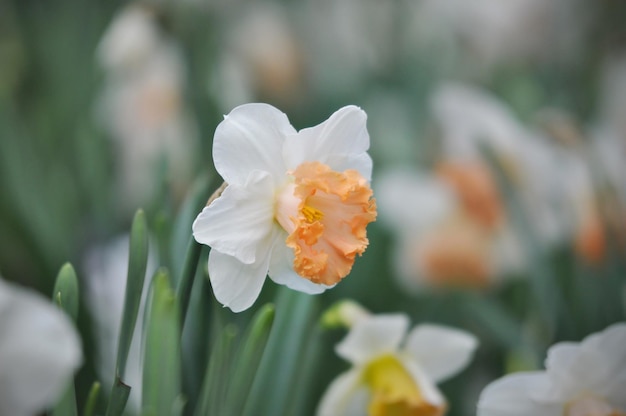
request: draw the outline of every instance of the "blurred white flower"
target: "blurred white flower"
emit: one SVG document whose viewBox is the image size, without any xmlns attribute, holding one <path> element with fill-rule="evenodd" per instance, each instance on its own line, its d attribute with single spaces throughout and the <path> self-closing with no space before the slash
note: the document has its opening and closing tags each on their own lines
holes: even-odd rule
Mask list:
<svg viewBox="0 0 626 416">
<path fill-rule="evenodd" d="M 500 161 L 513 184 L 527 215 L 538 243 L 546 247 L 572 240 L 593 189 L 589 168 L 580 154 L 549 141 L 539 132 L 524 127 L 515 118 L 508 108 L 485 90 L 461 84 L 445 84 L 434 93 L 432 101 L 433 114 L 441 130 L 444 157 L 460 160 L 484 161 L 484 148 L 489 147 Z"/>
<path fill-rule="evenodd" d="M 105 70 L 105 84 L 98 110 L 98 118 L 114 140 L 117 146 L 120 200 L 127 210 L 133 211 L 139 206 L 149 204 L 157 193 L 161 184 L 159 180 L 164 167 L 166 179 L 176 195 L 183 194 L 192 172 L 196 134 L 195 124 L 184 103 L 183 93 L 185 82 L 186 70 L 180 49 L 176 43 L 161 32 L 150 9 L 138 6 L 129 6 L 114 20 L 104 36 L 98 50 L 99 59 Z"/>
<path fill-rule="evenodd" d="M 93 323 L 93 331 L 96 342 L 96 370 L 99 377 L 105 385 L 111 386 L 115 379 L 115 371 L 121 322 L 125 296 L 129 249 L 129 236 L 125 235 L 116 238 L 105 244 L 92 247 L 86 254 L 84 264 L 85 274 L 85 297 L 87 306 L 90 310 Z M 141 338 L 144 307 L 141 305 L 124 373 L 124 382 L 132 387 L 129 399 L 129 407 L 135 411 L 139 411 L 141 400 L 142 369 L 141 364 Z M 150 284 L 150 279 L 156 267 L 153 253 L 149 253 L 142 304 L 145 302 L 146 294 Z"/>
<path fill-rule="evenodd" d="M 477 159 L 482 158 L 481 145 L 488 146 L 498 153 L 507 156 L 515 154 L 527 139 L 528 133 L 515 119 L 510 110 L 502 103 L 485 90 L 468 84 L 452 83 L 441 84 L 433 93 L 430 102 L 433 117 L 441 130 L 443 151 L 446 157 L 465 159 Z"/>
<path fill-rule="evenodd" d="M 415 414 L 437 416 L 445 414 L 447 406 L 446 400 L 435 385 L 453 376 L 468 365 L 478 344 L 477 338 L 467 332 L 437 325 L 426 324 L 418 325 L 408 333 L 409 321 L 404 314 L 379 314 L 358 320 L 346 336 L 336 347 L 336 353 L 351 363 L 354 367 L 338 376 L 330 385 L 324 394 L 317 410 L 318 416 L 367 415 L 410 415 Z"/>
<path fill-rule="evenodd" d="M 97 51 L 97 57 L 101 65 L 108 70 L 122 71 L 131 70 L 136 66 L 142 66 L 144 61 L 149 58 L 152 53 L 159 48 L 161 41 L 159 32 L 153 21 L 154 15 L 149 9 L 135 5 L 129 7 L 122 13 L 116 16 L 102 39 Z"/>
<path fill-rule="evenodd" d="M 479 164 L 442 163 L 432 174 L 410 170 L 391 170 L 380 174 L 374 184 L 377 195 L 381 219 L 396 235 L 396 248 L 393 253 L 396 274 L 407 289 L 413 292 L 418 292 L 426 288 L 461 287 L 485 288 L 502 276 L 522 268 L 523 258 L 518 243 L 511 233 L 497 189 L 486 167 Z"/>
<path fill-rule="evenodd" d="M 65 313 L 40 295 L 7 282 L 0 278 L 0 415 L 29 416 L 42 412 L 56 403 L 82 362 L 82 352 L 81 341 L 74 326 Z"/>
<path fill-rule="evenodd" d="M 360 88 L 364 88 L 372 75 L 382 73 L 392 63 L 394 55 L 397 3 L 388 1 L 352 0 L 339 1 L 327 0 L 311 0 L 298 3 L 297 9 L 301 18 L 298 25 L 299 33 L 306 44 L 307 62 L 312 89 L 328 96 L 350 95 Z"/>
<path fill-rule="evenodd" d="M 565 342 L 556 344 L 549 349 L 544 371 L 540 371 L 511 374 L 493 382 L 484 389 L 478 403 L 478 416 L 525 416 L 530 415 L 553 416 L 626 416 L 626 347 L 626 324 L 620 323 L 611 326 L 601 332 L 586 337 L 581 343 Z"/>
<path fill-rule="evenodd" d="M 212 246 L 209 258 L 209 274 L 216 299 L 236 312 L 249 308 L 259 295 L 267 274 L 277 283 L 308 293 L 320 293 L 336 284 L 349 273 L 357 254 L 361 254 L 367 246 L 366 227 L 377 215 L 369 183 L 373 163 L 368 155 L 369 137 L 366 127 L 366 114 L 358 107 L 348 106 L 337 111 L 326 121 L 314 127 L 296 131 L 282 112 L 267 104 L 248 104 L 233 109 L 216 129 L 213 145 L 213 156 L 216 169 L 228 185 L 222 194 L 200 213 L 192 226 L 196 241 Z"/>
<path fill-rule="evenodd" d="M 583 2 L 577 2 L 569 0 L 475 0 L 471 1 L 457 0 L 422 0 L 410 3 L 406 13 L 411 18 L 407 36 L 414 41 L 410 43 L 414 48 L 416 43 L 422 48 L 437 50 L 439 54 L 452 55 L 455 63 L 462 62 L 458 69 L 465 72 L 483 74 L 498 65 L 526 63 L 530 61 L 537 63 L 548 62 L 570 62 L 577 58 L 581 39 L 585 33 L 586 25 Z"/>
<path fill-rule="evenodd" d="M 211 88 L 222 109 L 230 108 L 261 98 L 265 101 L 275 101 L 289 105 L 303 96 L 304 80 L 304 71 L 303 52 L 284 8 L 274 3 L 263 3 L 246 9 L 243 16 L 238 15 L 226 34 L 226 45 L 221 56 L 217 60 L 217 68 L 211 81 Z"/>
</svg>

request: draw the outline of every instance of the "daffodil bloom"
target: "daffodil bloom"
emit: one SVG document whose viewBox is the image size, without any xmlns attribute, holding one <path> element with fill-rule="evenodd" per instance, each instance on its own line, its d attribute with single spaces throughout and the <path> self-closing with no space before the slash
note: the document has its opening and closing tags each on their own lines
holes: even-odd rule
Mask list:
<svg viewBox="0 0 626 416">
<path fill-rule="evenodd" d="M 54 405 L 58 399 L 82 361 L 80 338 L 69 318 L 58 308 L 38 294 L 9 283 L 0 278 L 0 415 L 29 416 L 39 413 Z"/>
<path fill-rule="evenodd" d="M 546 364 L 546 371 L 526 372 L 508 375 L 491 383 L 483 390 L 478 403 L 478 416 L 525 416 L 530 415 L 553 416 L 626 416 L 626 323 L 619 323 L 611 326 L 601 332 L 586 337 L 581 343 L 567 342 L 558 343 L 549 349 Z"/>
<path fill-rule="evenodd" d="M 437 174 L 408 169 L 393 169 L 378 175 L 375 188 L 378 195 L 381 220 L 395 233 L 396 238 L 393 263 L 398 281 L 408 292 L 419 293 L 425 290 L 459 287 L 481 289 L 497 283 L 503 276 L 513 276 L 511 272 L 523 268 L 524 254 L 502 207 L 501 202 L 487 170 L 476 163 L 440 163 Z"/>
<path fill-rule="evenodd" d="M 478 343 L 473 335 L 460 330 L 429 324 L 419 325 L 407 334 L 409 320 L 404 314 L 370 315 L 372 316 L 357 321 L 345 338 L 336 347 L 336 353 L 353 364 L 353 368 L 337 377 L 330 385 L 323 397 L 317 411 L 318 416 L 352 416 L 367 415 L 374 416 L 397 415 L 439 416 L 445 414 L 447 406 L 446 401 L 435 384 L 456 374 L 468 364 Z"/>
<path fill-rule="evenodd" d="M 257 298 L 267 275 L 275 282 L 306 293 L 320 293 L 336 284 L 349 273 L 357 255 L 362 254 L 367 246 L 366 225 L 376 218 L 376 208 L 369 182 L 373 163 L 368 155 L 369 137 L 366 127 L 366 114 L 358 107 L 348 106 L 337 111 L 326 121 L 314 127 L 296 131 L 282 112 L 267 104 L 248 104 L 234 108 L 217 127 L 213 144 L 213 156 L 216 169 L 228 185 L 220 196 L 202 211 L 193 224 L 194 237 L 199 242 L 211 246 L 208 269 L 214 293 L 219 302 L 236 312 L 249 308 Z"/>
</svg>

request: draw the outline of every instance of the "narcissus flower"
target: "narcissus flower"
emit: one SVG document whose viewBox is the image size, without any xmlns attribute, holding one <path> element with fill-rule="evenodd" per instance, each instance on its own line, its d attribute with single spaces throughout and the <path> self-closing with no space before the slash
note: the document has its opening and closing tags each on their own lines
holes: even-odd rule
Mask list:
<svg viewBox="0 0 626 416">
<path fill-rule="evenodd" d="M 228 185 L 222 194 L 201 212 L 193 224 L 194 237 L 199 242 L 212 247 L 209 257 L 209 273 L 216 299 L 236 312 L 249 308 L 257 299 L 267 274 L 275 282 L 306 293 L 320 293 L 336 284 L 349 273 L 357 255 L 362 254 L 367 246 L 366 226 L 376 218 L 376 208 L 369 182 L 373 163 L 368 155 L 369 137 L 366 127 L 366 114 L 357 107 L 347 106 L 334 113 L 328 120 L 317 126 L 297 131 L 290 124 L 285 114 L 267 104 L 246 104 L 233 109 L 216 129 L 213 146 L 213 156 L 216 169 Z"/>
<path fill-rule="evenodd" d="M 486 167 L 478 162 L 439 162 L 436 174 L 409 169 L 393 169 L 380 174 L 374 186 L 378 195 L 381 220 L 393 231 L 396 237 L 393 263 L 399 283 L 408 291 L 415 293 L 433 289 L 461 288 L 483 289 L 499 282 L 503 277 L 514 276 L 513 272 L 522 268 L 524 258 L 515 235 L 508 220 L 495 184 Z"/>
<path fill-rule="evenodd" d="M 69 381 L 82 362 L 82 350 L 79 336 L 73 325 L 65 313 L 38 294 L 6 282 L 0 278 L 0 415 L 28 416 L 42 412 L 55 404 Z"/>
<path fill-rule="evenodd" d="M 356 322 L 346 337 L 336 346 L 336 353 L 353 364 L 353 368 L 337 377 L 325 392 L 317 411 L 318 416 L 366 415 L 375 416 L 393 415 L 404 416 L 412 415 L 439 416 L 445 414 L 447 406 L 445 399 L 436 387 L 436 383 L 452 377 L 468 364 L 478 343 L 474 336 L 463 331 L 436 325 L 425 324 L 417 326 L 407 334 L 409 319 L 403 314 L 372 315 Z"/>
<path fill-rule="evenodd" d="M 478 405 L 478 416 L 525 416 L 530 415 L 553 416 L 626 416 L 626 323 L 620 323 L 611 326 L 600 333 L 593 334 L 584 339 L 581 343 L 567 342 L 558 343 L 549 349 L 546 364 L 546 371 L 527 372 L 508 375 L 489 384 L 482 393 Z"/>
</svg>

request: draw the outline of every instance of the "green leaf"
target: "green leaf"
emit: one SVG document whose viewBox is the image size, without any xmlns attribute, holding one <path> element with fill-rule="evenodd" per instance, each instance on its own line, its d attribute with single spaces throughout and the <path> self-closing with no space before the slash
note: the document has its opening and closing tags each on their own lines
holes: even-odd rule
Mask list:
<svg viewBox="0 0 626 416">
<path fill-rule="evenodd" d="M 298 362 L 297 382 L 293 384 L 289 397 L 288 403 L 285 414 L 296 415 L 310 414 L 317 404 L 316 402 L 318 398 L 313 394 L 315 383 L 320 372 L 320 363 L 324 362 L 322 336 L 327 329 L 320 321 L 312 330 L 305 343 L 304 351 Z"/>
<path fill-rule="evenodd" d="M 75 323 L 78 317 L 79 297 L 78 280 L 74 269 L 70 263 L 66 263 L 61 268 L 57 276 L 53 292 L 53 300 Z M 77 415 L 76 395 L 75 392 L 74 381 L 71 380 L 61 398 L 52 411 L 52 416 L 72 416 Z"/>
<path fill-rule="evenodd" d="M 57 276 L 53 292 L 53 301 L 59 306 L 70 316 L 73 322 L 76 322 L 78 316 L 79 300 L 79 295 L 78 280 L 74 268 L 70 263 L 66 263 L 61 268 Z"/>
<path fill-rule="evenodd" d="M 52 416 L 74 416 L 78 414 L 77 411 L 76 397 L 75 392 L 74 383 L 70 382 L 64 393 L 59 401 L 54 408 L 52 412 Z"/>
<path fill-rule="evenodd" d="M 202 249 L 202 245 L 196 242 L 193 236 L 191 236 L 188 246 L 187 252 L 185 257 L 185 261 L 182 273 L 178 283 L 177 291 L 177 295 L 180 301 L 181 309 L 181 327 L 184 327 L 184 324 L 191 296 L 191 291 L 196 273 Z"/>
<path fill-rule="evenodd" d="M 181 364 L 179 306 L 175 294 L 170 285 L 169 273 L 164 269 L 159 269 L 152 281 L 151 294 L 147 311 L 148 316 L 144 348 L 143 388 L 142 393 L 142 411 L 150 414 L 170 416 L 181 412 Z"/>
<path fill-rule="evenodd" d="M 124 308 L 120 333 L 118 348 L 117 363 L 116 374 L 123 379 L 128 355 L 137 318 L 146 272 L 148 253 L 148 233 L 147 224 L 144 212 L 142 210 L 138 210 L 134 218 L 131 231 L 127 280 Z"/>
<path fill-rule="evenodd" d="M 170 248 L 170 255 L 172 262 L 172 270 L 180 280 L 179 274 L 183 270 L 188 248 L 188 243 L 193 222 L 199 213 L 206 204 L 212 190 L 219 186 L 217 182 L 220 178 L 215 175 L 201 174 L 194 182 L 188 194 L 175 219 L 172 230 Z M 176 286 L 181 285 L 179 280 L 175 280 Z"/>
<path fill-rule="evenodd" d="M 93 384 L 88 394 L 84 408 L 83 415 L 86 416 L 94 416 L 96 406 L 98 397 L 100 393 L 101 387 L 101 383 L 96 381 Z"/>
<path fill-rule="evenodd" d="M 207 348 L 207 342 L 210 338 L 211 328 L 218 320 L 214 318 L 213 310 L 218 307 L 211 291 L 209 280 L 201 273 L 197 273 L 198 278 L 194 280 L 189 303 L 187 316 L 184 323 L 181 340 L 182 362 L 183 391 L 191 409 L 195 409 L 197 404 L 209 357 L 209 352 Z M 204 254 L 202 259 L 207 260 Z"/>
<path fill-rule="evenodd" d="M 111 394 L 107 408 L 106 415 L 118 416 L 122 414 L 124 410 L 129 397 L 131 391 L 131 387 L 123 383 L 119 377 L 117 377 L 113 385 Z"/>
<path fill-rule="evenodd" d="M 300 360 L 312 321 L 315 308 L 315 300 L 313 296 L 294 291 L 281 286 L 276 304 L 276 320 L 273 326 L 268 343 L 244 410 L 244 415 L 284 415 L 295 384 L 299 382 L 297 375 L 300 369 Z"/>
<path fill-rule="evenodd" d="M 229 370 L 233 346 L 233 342 L 237 334 L 237 329 L 235 325 L 229 324 L 223 328 L 218 338 L 217 344 L 212 350 L 210 358 L 207 367 L 196 410 L 194 416 L 215 415 L 225 414 L 223 411 L 223 403 L 230 376 Z"/>
<path fill-rule="evenodd" d="M 125 369 L 133 334 L 137 319 L 145 278 L 148 254 L 148 229 L 145 215 L 142 210 L 138 210 L 134 217 L 130 235 L 129 258 L 124 307 L 120 331 L 115 374 L 116 381 L 112 389 L 110 400 L 106 415 L 110 416 L 120 414 L 124 408 L 131 388 L 124 383 Z M 116 407 L 119 411 L 114 410 L 112 406 Z"/>
<path fill-rule="evenodd" d="M 248 397 L 258 368 L 269 337 L 270 332 L 274 320 L 275 312 L 274 306 L 270 304 L 264 306 L 257 312 L 240 344 L 234 359 L 234 363 L 231 369 L 231 380 L 229 387 L 226 403 L 227 414 L 240 415 Z"/>
</svg>

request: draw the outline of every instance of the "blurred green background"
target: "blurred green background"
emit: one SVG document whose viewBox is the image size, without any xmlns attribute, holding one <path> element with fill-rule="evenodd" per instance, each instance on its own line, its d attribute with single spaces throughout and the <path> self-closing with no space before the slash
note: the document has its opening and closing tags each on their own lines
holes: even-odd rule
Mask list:
<svg viewBox="0 0 626 416">
<path fill-rule="evenodd" d="M 76 265 L 81 283 L 88 287 L 93 270 L 86 258 L 129 229 L 136 208 L 146 209 L 156 264 L 180 271 L 198 199 L 206 198 L 219 183 L 211 161 L 211 141 L 216 125 L 236 104 L 265 101 L 283 110 L 297 129 L 318 124 L 343 105 L 355 104 L 367 111 L 376 188 L 378 174 L 402 166 L 435 175 L 445 131 L 434 117 L 432 100 L 441 85 L 452 81 L 470 86 L 498 99 L 517 123 L 565 152 L 572 152 L 588 163 L 601 225 L 602 253 L 588 260 L 577 248 L 575 230 L 550 243 L 538 244 L 526 230 L 535 219 L 519 205 L 521 191 L 496 157 L 481 159 L 493 174 L 506 215 L 526 254 L 524 266 L 479 289 L 454 284 L 414 293 L 398 282 L 395 261 L 400 233 L 382 219 L 368 228 L 369 248 L 344 282 L 314 300 L 313 317 L 338 300 L 351 297 L 373 312 L 406 312 L 415 324 L 428 321 L 460 327 L 477 334 L 482 343 L 470 368 L 442 386 L 453 415 L 471 414 L 481 387 L 507 370 L 540 368 L 547 347 L 560 339 L 577 340 L 624 318 L 624 238 L 626 178 L 600 157 L 607 153 L 626 166 L 626 111 L 626 64 L 625 3 L 613 0 L 518 0 L 507 2 L 492 0 L 263 1 L 190 0 L 141 2 L 4 0 L 0 5 L 0 272 L 3 277 L 51 294 L 57 271 L 66 260 Z M 323 336 L 320 367 L 311 381 L 307 402 L 311 410 L 330 380 L 347 366 L 331 350 L 344 332 L 331 330 Z M 96 373 L 98 341 L 87 299 L 83 298 L 79 323 L 88 359 L 79 377 L 78 398 L 82 402 Z M 253 311 L 237 315 L 215 308 L 214 319 L 245 325 Z M 609 151 L 594 151 L 604 131 L 610 131 Z M 267 283 L 258 305 L 273 298 L 277 286 Z M 555 195 L 569 186 L 568 174 L 555 182 Z M 551 182 L 549 168 L 538 181 Z"/>
</svg>

